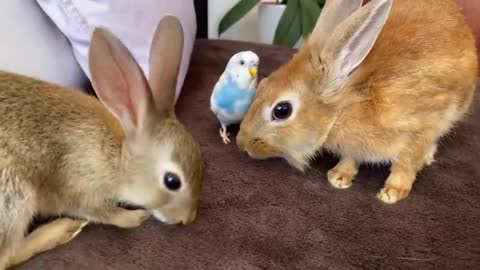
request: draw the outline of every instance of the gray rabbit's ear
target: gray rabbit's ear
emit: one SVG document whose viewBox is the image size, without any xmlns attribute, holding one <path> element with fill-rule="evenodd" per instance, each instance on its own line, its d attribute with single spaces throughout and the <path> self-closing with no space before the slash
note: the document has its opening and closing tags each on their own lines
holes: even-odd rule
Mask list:
<svg viewBox="0 0 480 270">
<path fill-rule="evenodd" d="M 175 95 L 177 80 L 182 58 L 184 42 L 183 30 L 180 22 L 175 16 L 165 16 L 160 21 L 155 32 L 151 47 L 150 56 L 150 64 L 149 79 L 155 104 L 158 111 L 167 112 L 174 112 Z"/>
<path fill-rule="evenodd" d="M 89 51 L 89 65 L 91 72 L 92 81 L 96 94 L 102 102 L 120 121 L 127 135 L 134 133 L 146 124 L 148 113 L 153 107 L 153 101 L 147 81 L 141 69 L 129 51 L 125 46 L 115 35 L 105 28 L 96 28 L 93 33 L 91 44 Z"/>
</svg>

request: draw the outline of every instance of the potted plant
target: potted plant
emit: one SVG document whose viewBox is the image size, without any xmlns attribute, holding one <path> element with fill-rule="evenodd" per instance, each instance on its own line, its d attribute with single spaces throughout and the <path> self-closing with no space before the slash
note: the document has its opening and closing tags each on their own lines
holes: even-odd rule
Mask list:
<svg viewBox="0 0 480 270">
<path fill-rule="evenodd" d="M 258 20 L 259 40 L 261 42 L 284 46 L 293 47 L 304 37 L 311 33 L 313 29 L 326 0 L 238 0 L 240 1 L 226 13 L 220 22 L 218 29 L 219 36 L 220 35 L 249 12 L 253 8 L 259 4 L 259 16 Z"/>
</svg>

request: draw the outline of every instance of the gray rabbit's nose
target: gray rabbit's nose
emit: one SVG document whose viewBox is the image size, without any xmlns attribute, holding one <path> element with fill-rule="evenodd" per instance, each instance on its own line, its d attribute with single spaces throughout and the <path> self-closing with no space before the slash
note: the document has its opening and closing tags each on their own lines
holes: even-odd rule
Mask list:
<svg viewBox="0 0 480 270">
<path fill-rule="evenodd" d="M 187 225 L 191 223 L 196 219 L 197 211 L 195 208 L 194 210 L 190 211 L 183 217 L 181 219 L 179 223 L 183 225 Z"/>
</svg>

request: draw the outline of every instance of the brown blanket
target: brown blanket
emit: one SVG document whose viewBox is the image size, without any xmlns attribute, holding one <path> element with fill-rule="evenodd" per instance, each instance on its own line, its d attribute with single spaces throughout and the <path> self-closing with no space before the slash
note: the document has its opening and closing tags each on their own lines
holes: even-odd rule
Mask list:
<svg viewBox="0 0 480 270">
<path fill-rule="evenodd" d="M 282 160 L 255 161 L 237 150 L 235 143 L 224 145 L 218 134 L 218 124 L 209 109 L 209 98 L 214 84 L 232 55 L 241 50 L 254 50 L 261 58 L 260 77 L 264 76 L 287 60 L 294 53 L 290 49 L 236 42 L 199 40 L 196 45 L 185 86 L 177 107 L 178 115 L 201 144 L 207 164 L 202 203 L 197 221 L 187 227 L 172 227 L 164 225 L 152 218 L 139 228 L 129 230 L 100 225 L 90 225 L 72 242 L 34 258 L 16 269 L 122 269 L 348 269 L 357 268 L 380 269 L 480 269 L 480 94 L 475 98 L 476 107 L 469 118 L 458 126 L 451 135 L 443 140 L 436 156 L 437 162 L 421 172 L 410 197 L 394 205 L 383 204 L 374 196 L 388 175 L 388 168 L 376 166 L 362 168 L 353 186 L 346 190 L 334 190 L 326 179 L 326 171 L 336 163 L 335 157 L 325 156 L 319 157 L 312 168 L 303 175 L 291 168 Z"/>
</svg>

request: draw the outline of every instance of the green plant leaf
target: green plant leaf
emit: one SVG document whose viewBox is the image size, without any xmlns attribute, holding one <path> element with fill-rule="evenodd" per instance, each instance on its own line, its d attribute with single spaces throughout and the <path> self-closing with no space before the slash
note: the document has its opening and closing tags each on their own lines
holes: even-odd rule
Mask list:
<svg viewBox="0 0 480 270">
<path fill-rule="evenodd" d="M 234 24 L 244 16 L 254 7 L 261 1 L 259 0 L 240 0 L 237 4 L 228 11 L 221 20 L 218 27 L 218 35 L 221 35 L 223 33 Z"/>
<path fill-rule="evenodd" d="M 274 40 L 273 44 L 285 46 L 293 47 L 302 35 L 302 28 L 300 3 L 299 0 L 289 0 L 276 29 Z"/>
<path fill-rule="evenodd" d="M 302 13 L 302 34 L 304 38 L 310 34 L 313 30 L 317 21 L 321 11 L 321 7 L 317 2 L 309 0 L 299 0 L 302 2 L 300 2 Z"/>
</svg>

